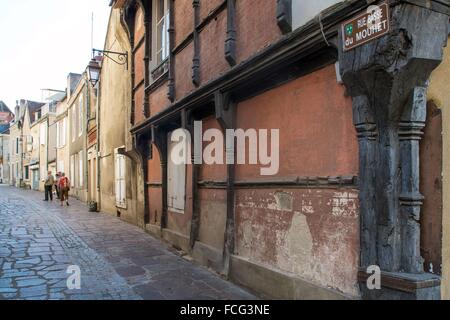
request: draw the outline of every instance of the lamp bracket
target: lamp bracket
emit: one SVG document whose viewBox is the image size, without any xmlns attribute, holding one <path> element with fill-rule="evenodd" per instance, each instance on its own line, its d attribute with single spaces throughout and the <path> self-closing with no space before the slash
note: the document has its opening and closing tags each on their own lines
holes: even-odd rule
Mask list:
<svg viewBox="0 0 450 320">
<path fill-rule="evenodd" d="M 105 50 L 92 49 L 93 53 L 93 57 L 95 57 L 97 53 L 98 54 L 107 58 L 119 65 L 125 65 L 127 70 L 128 70 L 128 52 L 123 53 L 121 52 L 117 52 Z"/>
</svg>

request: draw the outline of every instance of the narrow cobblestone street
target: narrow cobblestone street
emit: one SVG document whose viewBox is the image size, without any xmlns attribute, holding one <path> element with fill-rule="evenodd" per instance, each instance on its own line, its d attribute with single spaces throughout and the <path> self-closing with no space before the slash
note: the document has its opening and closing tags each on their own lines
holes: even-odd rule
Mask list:
<svg viewBox="0 0 450 320">
<path fill-rule="evenodd" d="M 115 299 L 119 300 L 186 299 L 190 300 L 205 299 L 255 299 L 256 297 L 203 268 L 197 266 L 177 255 L 168 246 L 155 239 L 137 227 L 105 214 L 89 213 L 85 205 L 75 200 L 71 200 L 71 206 L 62 208 L 57 202 L 47 203 L 42 201 L 43 195 L 33 191 L 26 191 L 0 185 L 0 299 L 67 300 Z M 67 268 L 73 264 L 81 268 L 81 290 L 68 290 L 67 285 Z"/>
</svg>

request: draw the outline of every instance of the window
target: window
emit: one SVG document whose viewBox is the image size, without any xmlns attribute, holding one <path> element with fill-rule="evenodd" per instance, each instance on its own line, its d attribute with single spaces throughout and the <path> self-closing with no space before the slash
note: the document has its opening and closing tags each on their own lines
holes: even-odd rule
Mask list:
<svg viewBox="0 0 450 320">
<path fill-rule="evenodd" d="M 42 145 L 46 145 L 47 143 L 47 123 L 41 123 L 40 126 L 40 144 Z"/>
<path fill-rule="evenodd" d="M 27 152 L 31 152 L 33 149 L 33 136 L 29 135 L 26 140 L 27 142 Z"/>
<path fill-rule="evenodd" d="M 344 0 L 318 0 L 312 1 L 296 0 L 292 0 L 292 23 L 293 29 L 297 29 L 299 27 L 304 25 L 325 9 L 331 6 L 336 3 L 342 2 Z"/>
<path fill-rule="evenodd" d="M 75 155 L 72 155 L 70 158 L 70 179 L 71 187 L 73 187 L 76 185 L 74 184 L 75 178 Z"/>
<path fill-rule="evenodd" d="M 19 153 L 19 139 L 17 136 L 16 141 L 16 152 L 15 152 L 17 156 Z"/>
<path fill-rule="evenodd" d="M 78 104 L 79 108 L 79 114 L 78 123 L 79 135 L 80 137 L 83 133 L 83 95 L 81 94 L 79 98 Z"/>
<path fill-rule="evenodd" d="M 126 206 L 126 184 L 125 180 L 126 166 L 126 160 L 124 155 L 119 154 L 116 149 L 115 156 L 115 184 L 116 202 L 116 206 L 123 208 L 127 207 Z"/>
<path fill-rule="evenodd" d="M 58 122 L 57 123 L 57 147 L 60 148 L 64 147 L 66 144 L 66 128 L 67 118 L 64 118 L 64 119 Z"/>
<path fill-rule="evenodd" d="M 74 104 L 72 107 L 71 124 L 71 128 L 72 128 L 71 132 L 72 138 L 72 142 L 74 142 L 76 137 L 77 128 L 76 127 L 76 118 L 77 120 L 76 113 L 76 107 Z"/>
<path fill-rule="evenodd" d="M 185 205 L 186 167 L 186 165 L 182 164 L 181 165 L 175 164 L 172 160 L 171 155 L 178 142 L 172 142 L 172 132 L 168 136 L 168 153 L 169 157 L 168 162 L 168 207 L 173 211 L 181 213 L 184 213 Z"/>
<path fill-rule="evenodd" d="M 154 41 L 155 55 L 153 58 L 157 66 L 167 59 L 169 55 L 169 32 L 168 32 L 170 21 L 169 8 L 168 4 L 168 0 L 153 0 L 154 10 L 154 21 L 155 21 L 153 29 L 154 30 L 153 37 Z"/>
<path fill-rule="evenodd" d="M 63 160 L 59 160 L 61 161 L 58 161 L 57 168 L 57 172 L 65 173 L 64 161 Z"/>
<path fill-rule="evenodd" d="M 78 159 L 79 163 L 78 167 L 79 171 L 79 176 L 78 185 L 81 189 L 83 186 L 84 181 L 83 166 L 83 151 L 80 151 L 78 155 Z"/>
<path fill-rule="evenodd" d="M 24 172 L 25 180 L 29 180 L 29 166 L 25 166 L 24 168 Z"/>
</svg>

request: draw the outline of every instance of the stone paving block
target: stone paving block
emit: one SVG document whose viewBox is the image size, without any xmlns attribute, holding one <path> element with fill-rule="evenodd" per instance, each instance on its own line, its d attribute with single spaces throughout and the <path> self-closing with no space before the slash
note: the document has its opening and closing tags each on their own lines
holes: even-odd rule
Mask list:
<svg viewBox="0 0 450 320">
<path fill-rule="evenodd" d="M 189 299 L 239 299 L 249 297 L 256 298 L 240 288 L 221 279 L 216 275 L 181 258 L 166 244 L 152 237 L 142 230 L 108 214 L 90 214 L 84 204 L 74 200 L 69 208 L 61 208 L 54 203 L 42 203 L 42 194 L 3 186 L 0 195 L 0 286 L 0 299 L 10 299 L 92 300 Z M 67 269 L 68 265 L 76 265 L 80 268 L 82 290 L 67 290 Z"/>
</svg>

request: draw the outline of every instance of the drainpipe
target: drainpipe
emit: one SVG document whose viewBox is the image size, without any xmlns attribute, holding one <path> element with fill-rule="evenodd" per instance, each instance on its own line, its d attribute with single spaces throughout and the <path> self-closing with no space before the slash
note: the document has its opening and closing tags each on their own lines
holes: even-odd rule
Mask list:
<svg viewBox="0 0 450 320">
<path fill-rule="evenodd" d="M 101 190 L 100 186 L 101 184 L 101 173 L 100 175 L 101 168 L 100 163 L 101 157 L 99 156 L 100 154 L 100 150 L 101 144 L 100 146 L 101 139 L 100 134 L 101 124 L 100 119 L 101 115 L 100 112 L 101 90 L 101 77 L 99 77 L 100 81 L 97 84 L 97 92 L 96 111 L 97 133 L 96 152 L 97 152 L 96 156 L 97 160 L 96 162 L 97 166 L 97 193 L 98 211 L 102 210 L 101 209 Z"/>
<path fill-rule="evenodd" d="M 85 179 L 84 179 L 85 187 L 86 193 L 85 191 L 87 201 L 86 202 L 92 201 L 92 199 L 89 199 L 89 182 L 88 167 L 87 169 L 88 163 L 88 134 L 87 134 L 90 121 L 90 96 L 89 83 L 86 73 L 85 75 L 85 80 L 86 102 L 86 125 L 84 129 L 84 133 L 85 137 L 84 142 L 84 151 L 85 149 L 84 156 L 84 169 Z"/>
</svg>

